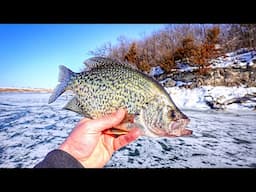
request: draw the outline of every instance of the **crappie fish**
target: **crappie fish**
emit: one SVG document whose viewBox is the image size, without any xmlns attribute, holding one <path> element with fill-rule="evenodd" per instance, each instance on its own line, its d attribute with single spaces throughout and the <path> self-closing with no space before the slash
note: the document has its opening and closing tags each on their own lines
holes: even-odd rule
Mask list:
<svg viewBox="0 0 256 192">
<path fill-rule="evenodd" d="M 173 137 L 193 134 L 191 130 L 186 129 L 186 127 L 189 122 L 189 118 L 179 110 L 172 100 L 170 96 L 162 86 L 155 80 L 137 69 L 132 65 L 128 63 L 113 59 L 101 57 L 94 57 L 85 61 L 84 63 L 87 67 L 85 71 L 78 73 L 73 72 L 69 69 L 62 65 L 60 67 L 59 82 L 49 99 L 49 104 L 53 102 L 64 92 L 71 89 L 75 95 L 66 105 L 64 108 L 78 113 L 86 117 L 94 119 L 110 113 L 117 110 L 119 108 L 127 108 L 129 116 L 132 120 L 128 120 L 127 127 L 125 128 L 113 128 L 112 133 L 117 135 L 127 133 L 134 123 L 137 127 L 141 128 L 145 136 L 154 137 L 159 137 L 166 136 Z"/>
</svg>

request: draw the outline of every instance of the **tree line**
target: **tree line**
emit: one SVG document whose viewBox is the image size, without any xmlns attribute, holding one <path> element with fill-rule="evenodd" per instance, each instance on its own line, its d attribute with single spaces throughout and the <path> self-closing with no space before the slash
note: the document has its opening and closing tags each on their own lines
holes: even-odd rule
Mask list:
<svg viewBox="0 0 256 192">
<path fill-rule="evenodd" d="M 177 67 L 181 63 L 186 63 L 192 66 L 198 67 L 200 75 L 206 73 L 211 60 L 224 54 L 230 52 L 243 48 L 256 49 L 256 24 L 168 24 L 161 29 L 152 33 L 147 36 L 143 36 L 138 40 L 131 40 L 124 36 L 121 36 L 117 39 L 118 43 L 114 45 L 112 43 L 108 42 L 95 50 L 89 52 L 94 56 L 104 56 L 118 59 L 122 61 L 127 61 L 137 66 L 141 71 L 150 72 L 151 67 L 160 66 L 168 73 Z"/>
</svg>

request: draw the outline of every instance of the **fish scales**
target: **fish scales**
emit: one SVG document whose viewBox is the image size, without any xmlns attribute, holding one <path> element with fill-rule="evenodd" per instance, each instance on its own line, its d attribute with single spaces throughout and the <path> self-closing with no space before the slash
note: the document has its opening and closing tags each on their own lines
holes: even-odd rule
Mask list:
<svg viewBox="0 0 256 192">
<path fill-rule="evenodd" d="M 117 109 L 121 107 L 126 107 L 129 113 L 136 113 L 138 109 L 144 105 L 148 100 L 156 95 L 152 88 L 151 82 L 147 81 L 145 78 L 141 78 L 140 74 L 134 73 L 129 68 L 117 67 L 113 68 L 111 66 L 108 68 L 100 68 L 100 69 L 88 72 L 84 72 L 78 75 L 73 77 L 72 81 L 70 81 L 70 89 L 72 89 L 78 97 L 81 103 L 85 103 L 84 108 L 92 117 L 97 118 L 101 114 L 105 114 Z M 84 85 L 81 90 L 81 85 Z M 89 77 L 87 78 L 81 78 L 83 77 Z"/>
</svg>

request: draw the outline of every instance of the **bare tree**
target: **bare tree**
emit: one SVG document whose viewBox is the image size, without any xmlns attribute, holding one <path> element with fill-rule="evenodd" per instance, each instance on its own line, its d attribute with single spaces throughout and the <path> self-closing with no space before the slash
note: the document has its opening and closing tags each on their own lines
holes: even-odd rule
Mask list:
<svg viewBox="0 0 256 192">
<path fill-rule="evenodd" d="M 219 55 L 221 50 L 224 51 L 233 51 L 242 47 L 255 48 L 256 46 L 256 24 L 180 24 L 168 24 L 161 29 L 152 33 L 151 35 L 143 36 L 140 40 L 132 41 L 124 36 L 120 36 L 117 40 L 118 41 L 116 45 L 112 45 L 111 43 L 107 43 L 93 51 L 89 52 L 93 55 L 100 56 L 107 56 L 120 59 L 121 60 L 127 60 L 131 61 L 141 68 L 142 70 L 149 71 L 151 67 L 160 66 L 165 69 L 166 72 L 170 72 L 175 67 L 178 60 L 183 61 L 188 61 L 193 64 L 197 64 L 199 68 L 206 69 L 209 64 L 209 60 Z M 217 49 L 217 44 L 220 49 Z"/>
</svg>

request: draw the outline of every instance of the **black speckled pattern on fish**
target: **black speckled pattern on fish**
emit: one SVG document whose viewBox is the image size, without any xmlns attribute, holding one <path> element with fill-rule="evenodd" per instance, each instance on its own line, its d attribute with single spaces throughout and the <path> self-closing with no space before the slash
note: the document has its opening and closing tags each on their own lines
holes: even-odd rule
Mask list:
<svg viewBox="0 0 256 192">
<path fill-rule="evenodd" d="M 67 86 L 64 90 L 71 90 L 75 93 L 77 100 L 77 104 L 85 116 L 89 116 L 92 118 L 97 118 L 101 116 L 112 112 L 120 108 L 127 108 L 129 114 L 138 114 L 136 117 L 136 123 L 145 129 L 162 129 L 165 133 L 170 127 L 170 125 L 174 119 L 170 116 L 168 116 L 168 108 L 181 114 L 180 117 L 188 119 L 175 105 L 169 95 L 161 85 L 156 81 L 127 63 L 123 63 L 118 61 L 107 58 L 95 57 L 84 62 L 89 67 L 86 71 L 79 73 L 72 73 Z M 143 118 L 143 114 L 151 115 L 149 116 L 151 117 Z M 181 124 L 180 128 L 185 128 Z"/>
</svg>

